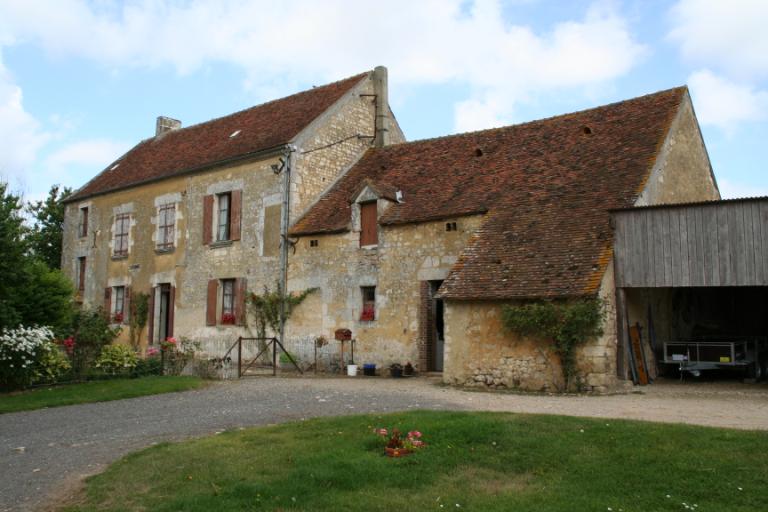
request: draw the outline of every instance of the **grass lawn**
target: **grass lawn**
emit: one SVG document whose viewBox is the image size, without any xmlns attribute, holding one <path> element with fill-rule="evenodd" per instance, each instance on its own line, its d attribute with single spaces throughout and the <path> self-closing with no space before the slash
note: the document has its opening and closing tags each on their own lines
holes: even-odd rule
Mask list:
<svg viewBox="0 0 768 512">
<path fill-rule="evenodd" d="M 768 433 L 624 421 L 491 413 L 435 412 L 422 411 L 380 416 L 359 416 L 325 419 L 231 432 L 178 444 L 162 444 L 128 456 L 89 480 L 80 498 L 66 506 L 66 511 L 121 510 L 185 511 L 270 510 L 340 511 L 345 510 L 385 511 L 402 510 L 547 511 L 682 511 L 685 503 L 699 511 L 754 511 L 768 508 Z M 393 459 L 385 457 L 380 439 L 371 433 L 375 426 L 421 431 L 428 446 L 408 457 Z"/>
<path fill-rule="evenodd" d="M 198 388 L 204 385 L 204 381 L 198 377 L 186 376 L 151 376 L 142 378 L 105 380 L 40 388 L 19 392 L 4 394 L 0 394 L 0 413 L 4 413 L 92 402 L 107 401 L 163 393 L 189 390 Z"/>
</svg>

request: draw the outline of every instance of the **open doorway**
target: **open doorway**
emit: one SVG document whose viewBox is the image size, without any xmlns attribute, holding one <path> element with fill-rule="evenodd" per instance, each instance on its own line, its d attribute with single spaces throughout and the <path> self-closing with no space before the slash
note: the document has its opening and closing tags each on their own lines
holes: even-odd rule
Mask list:
<svg viewBox="0 0 768 512">
<path fill-rule="evenodd" d="M 443 372 L 444 354 L 444 304 L 443 299 L 436 297 L 437 292 L 444 281 L 430 281 L 431 315 L 431 322 L 427 348 L 428 360 L 428 371 L 439 372 Z"/>
<path fill-rule="evenodd" d="M 154 307 L 153 316 L 154 332 L 153 340 L 161 342 L 173 336 L 174 328 L 174 310 L 175 288 L 169 284 L 161 284 L 154 288 Z"/>
</svg>

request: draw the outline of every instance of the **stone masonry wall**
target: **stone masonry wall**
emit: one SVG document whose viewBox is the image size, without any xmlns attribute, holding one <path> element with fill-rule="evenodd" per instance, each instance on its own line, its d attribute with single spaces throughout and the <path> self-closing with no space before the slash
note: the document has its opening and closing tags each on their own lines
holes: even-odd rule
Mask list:
<svg viewBox="0 0 768 512">
<path fill-rule="evenodd" d="M 88 257 L 85 289 L 80 298 L 86 307 L 98 307 L 104 305 L 104 291 L 107 286 L 131 286 L 133 294 L 147 292 L 156 284 L 169 283 L 176 288 L 174 316 L 174 335 L 200 340 L 211 354 L 221 354 L 240 336 L 256 336 L 252 328 L 226 325 L 206 326 L 207 281 L 211 279 L 246 278 L 248 290 L 261 290 L 266 286 L 274 287 L 278 278 L 279 250 L 265 250 L 265 244 L 279 242 L 279 235 L 268 231 L 280 228 L 278 223 L 269 221 L 265 233 L 265 219 L 281 202 L 281 176 L 275 174 L 270 167 L 279 161 L 276 156 L 165 180 L 91 198 L 66 206 L 63 269 L 74 283 L 77 275 L 78 256 Z M 292 218 L 305 208 L 332 180 L 358 157 L 370 143 L 366 138 L 303 157 L 299 155 L 294 163 L 292 188 L 294 195 Z M 373 122 L 373 110 L 369 99 L 359 97 L 372 89 L 368 79 L 352 90 L 304 131 L 297 141 L 302 149 L 308 149 L 310 145 L 330 143 L 349 133 L 368 133 Z M 242 190 L 241 239 L 227 243 L 203 245 L 203 196 L 230 190 Z M 155 250 L 158 201 L 176 203 L 176 244 L 173 251 L 160 253 Z M 130 250 L 126 258 L 113 258 L 111 252 L 113 220 L 116 213 L 131 213 Z M 89 207 L 89 232 L 87 237 L 78 237 L 79 209 L 84 206 Z M 125 325 L 119 341 L 128 342 L 128 329 Z M 140 337 L 145 346 L 147 338 L 146 328 Z"/>
<path fill-rule="evenodd" d="M 421 224 L 379 227 L 378 247 L 371 249 L 359 248 L 359 231 L 330 235 L 302 237 L 297 245 L 296 254 L 290 257 L 289 290 L 298 291 L 313 288 L 319 289 L 296 309 L 288 324 L 288 342 L 292 348 L 306 345 L 320 334 L 330 339 L 337 328 L 350 328 L 357 341 L 355 359 L 358 364 L 375 363 L 381 368 L 396 362 L 423 366 L 420 354 L 420 291 L 425 281 L 444 279 L 470 237 L 480 225 L 482 216 L 473 216 Z M 376 286 L 376 320 L 361 322 L 362 299 L 361 286 Z M 457 231 L 446 231 L 445 222 L 457 222 Z M 311 240 L 317 240 L 318 246 L 311 247 Z"/>
</svg>

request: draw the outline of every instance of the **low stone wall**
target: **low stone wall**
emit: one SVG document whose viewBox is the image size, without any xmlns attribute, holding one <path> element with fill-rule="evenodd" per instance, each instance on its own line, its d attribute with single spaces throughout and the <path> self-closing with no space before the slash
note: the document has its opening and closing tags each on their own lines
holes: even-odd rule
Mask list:
<svg viewBox="0 0 768 512">
<path fill-rule="evenodd" d="M 446 336 L 444 381 L 450 384 L 466 386 L 517 389 L 530 391 L 556 392 L 565 389 L 559 357 L 554 351 L 551 342 L 522 338 L 506 331 L 502 322 L 502 307 L 509 302 L 495 301 L 447 301 L 445 315 Z M 608 269 L 602 279 L 599 294 L 605 305 L 605 317 L 602 336 L 587 343 L 577 350 L 577 365 L 581 390 L 586 392 L 605 393 L 624 388 L 624 382 L 616 378 L 616 319 L 612 265 L 608 265 Z"/>
</svg>

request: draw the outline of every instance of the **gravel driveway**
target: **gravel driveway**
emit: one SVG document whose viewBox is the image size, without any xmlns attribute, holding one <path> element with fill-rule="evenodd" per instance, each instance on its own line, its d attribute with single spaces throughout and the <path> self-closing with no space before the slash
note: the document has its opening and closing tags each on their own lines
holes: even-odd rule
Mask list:
<svg viewBox="0 0 768 512">
<path fill-rule="evenodd" d="M 245 426 L 270 424 L 310 417 L 419 409 L 485 410 L 636 419 L 750 429 L 768 429 L 768 386 L 719 383 L 686 384 L 669 382 L 643 388 L 643 392 L 625 395 L 576 397 L 470 392 L 440 386 L 430 379 L 255 378 L 234 382 L 216 383 L 201 390 L 0 415 L 0 510 L 29 510 L 40 506 L 77 485 L 83 476 L 101 471 L 106 465 L 127 453 L 159 441 L 177 440 Z"/>
</svg>

